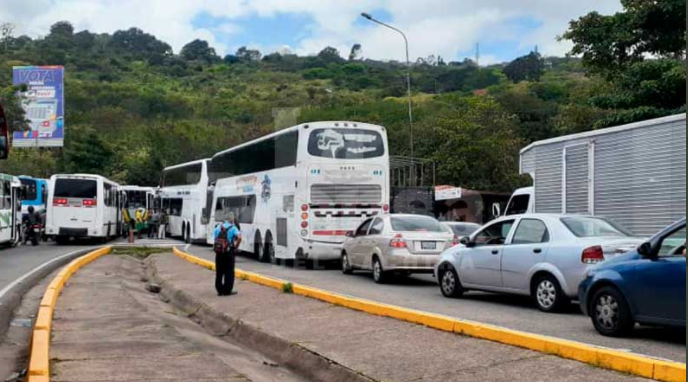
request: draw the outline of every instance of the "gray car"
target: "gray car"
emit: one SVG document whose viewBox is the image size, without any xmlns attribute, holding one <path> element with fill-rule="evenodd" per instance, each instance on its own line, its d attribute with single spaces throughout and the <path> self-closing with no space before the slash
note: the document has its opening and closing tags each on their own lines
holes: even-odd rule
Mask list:
<svg viewBox="0 0 688 382">
<path fill-rule="evenodd" d="M 469 290 L 475 290 L 532 296 L 539 309 L 546 312 L 558 311 L 577 298 L 578 286 L 583 280 L 589 267 L 635 248 L 644 242 L 612 222 L 598 217 L 567 215 L 528 214 L 517 216 L 504 217 L 490 223 L 468 238 L 463 238 L 461 245 L 444 252 L 435 271 L 443 295 L 447 297 L 459 297 Z"/>
<path fill-rule="evenodd" d="M 432 273 L 443 251 L 458 244 L 453 233 L 445 226 L 432 217 L 413 215 L 390 215 L 369 219 L 364 222 L 351 234 L 344 244 L 342 254 L 342 269 L 345 274 L 351 274 L 356 270 L 372 270 L 375 283 L 383 283 L 389 279 L 390 274 L 394 273 L 408 275 L 415 273 Z"/>
</svg>

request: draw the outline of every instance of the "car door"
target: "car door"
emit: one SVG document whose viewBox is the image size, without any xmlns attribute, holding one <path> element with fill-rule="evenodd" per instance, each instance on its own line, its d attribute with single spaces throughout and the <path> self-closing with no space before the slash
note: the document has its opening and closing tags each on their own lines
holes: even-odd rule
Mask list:
<svg viewBox="0 0 688 382">
<path fill-rule="evenodd" d="M 374 219 L 367 219 L 359 226 L 355 232 L 355 235 L 350 246 L 349 260 L 351 265 L 355 267 L 359 268 L 363 266 L 362 259 L 362 254 L 364 242 L 367 238 L 368 231 L 373 220 Z"/>
<path fill-rule="evenodd" d="M 530 281 L 528 277 L 531 269 L 537 264 L 544 260 L 549 249 L 550 235 L 549 231 L 545 222 L 538 219 L 524 218 L 519 221 L 510 244 L 505 247 L 502 256 L 501 272 L 503 285 L 506 288 L 523 292 L 529 292 L 529 287 Z"/>
<path fill-rule="evenodd" d="M 629 296 L 637 310 L 637 315 L 661 323 L 673 323 L 678 324 L 685 323 L 686 319 L 685 305 L 686 301 L 686 259 L 684 252 L 686 237 L 686 230 L 685 225 L 682 229 L 669 235 L 661 242 L 658 259 L 641 259 L 636 266 L 634 273 L 633 284 L 639 286 L 634 291 L 634 296 Z"/>
<path fill-rule="evenodd" d="M 474 236 L 471 248 L 463 249 L 460 273 L 461 280 L 467 284 L 495 288 L 502 288 L 501 269 L 501 259 L 504 248 L 516 219 L 500 221 L 487 226 Z"/>
<path fill-rule="evenodd" d="M 361 248 L 362 252 L 361 262 L 363 267 L 367 269 L 372 269 L 372 256 L 375 252 L 375 249 L 382 245 L 381 243 L 384 242 L 384 230 L 385 226 L 383 218 L 375 218 L 372 223 L 365 241 Z M 384 252 L 380 255 L 384 256 Z M 389 240 L 387 244 L 388 246 Z"/>
</svg>

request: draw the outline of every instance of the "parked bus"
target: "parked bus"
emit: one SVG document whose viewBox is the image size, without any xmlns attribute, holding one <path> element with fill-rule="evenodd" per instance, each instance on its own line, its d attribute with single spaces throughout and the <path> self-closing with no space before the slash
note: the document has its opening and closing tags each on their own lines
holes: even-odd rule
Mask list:
<svg viewBox="0 0 688 382">
<path fill-rule="evenodd" d="M 117 183 L 98 175 L 79 175 L 55 175 L 50 179 L 46 228 L 46 234 L 55 238 L 57 244 L 65 244 L 72 238 L 97 238 L 106 241 L 121 234 L 123 224 L 121 212 L 124 200 L 124 195 Z"/>
<path fill-rule="evenodd" d="M 27 214 L 30 206 L 34 207 L 35 212 L 40 212 L 45 217 L 46 207 L 46 202 L 48 195 L 48 181 L 44 179 L 40 179 L 27 176 L 18 176 L 19 179 L 24 189 L 22 200 L 22 214 Z"/>
<path fill-rule="evenodd" d="M 172 237 L 178 237 L 189 243 L 206 241 L 208 219 L 207 196 L 209 183 L 208 166 L 208 160 L 201 160 L 166 168 L 163 172 L 162 188 L 160 192 L 162 207 L 168 214 L 167 233 Z"/>
<path fill-rule="evenodd" d="M 346 122 L 317 122 L 293 127 L 219 153 L 212 158 L 211 173 L 216 181 L 210 219 L 213 223 L 209 228 L 227 218 L 230 212 L 234 213 L 243 233 L 242 250 L 252 253 L 262 262 L 281 260 L 325 261 L 339 259 L 346 235 L 356 229 L 367 218 L 389 212 L 389 160 L 386 128 L 374 125 Z M 208 244 L 214 237 L 209 229 Z"/>
<path fill-rule="evenodd" d="M 126 198 L 124 202 L 123 215 L 125 223 L 130 223 L 129 219 L 136 219 L 136 210 L 143 208 L 148 214 L 154 206 L 155 195 L 156 191 L 155 188 L 149 187 L 129 186 L 122 186 L 121 190 L 126 194 Z"/>
<path fill-rule="evenodd" d="M 9 245 L 13 246 L 19 244 L 21 237 L 21 226 L 22 222 L 21 207 L 22 184 L 18 178 L 10 175 L 0 174 L 0 245 Z"/>
</svg>

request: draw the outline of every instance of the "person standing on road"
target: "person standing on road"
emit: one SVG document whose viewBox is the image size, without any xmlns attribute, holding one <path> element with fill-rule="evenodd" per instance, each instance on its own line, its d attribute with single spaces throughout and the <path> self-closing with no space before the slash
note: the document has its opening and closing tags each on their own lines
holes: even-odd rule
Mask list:
<svg viewBox="0 0 688 382">
<path fill-rule="evenodd" d="M 158 210 L 157 209 L 153 209 L 150 217 L 149 224 L 148 238 L 150 239 L 154 239 L 158 237 L 159 231 L 158 227 L 160 224 L 160 214 Z"/>
<path fill-rule="evenodd" d="M 235 224 L 235 219 L 233 213 L 230 213 L 227 221 L 217 226 L 214 233 L 215 243 L 214 247 L 216 254 L 216 276 L 215 285 L 218 296 L 229 296 L 236 293 L 233 292 L 234 287 L 236 255 L 242 240 L 241 234 Z"/>
<path fill-rule="evenodd" d="M 166 230 L 168 222 L 168 215 L 166 210 L 162 209 L 159 218 L 158 239 L 162 239 L 161 240 L 166 238 Z"/>
</svg>

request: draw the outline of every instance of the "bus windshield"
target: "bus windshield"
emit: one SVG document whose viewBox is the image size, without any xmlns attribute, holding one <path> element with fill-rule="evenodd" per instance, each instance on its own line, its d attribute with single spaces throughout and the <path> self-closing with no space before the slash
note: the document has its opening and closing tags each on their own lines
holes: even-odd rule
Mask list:
<svg viewBox="0 0 688 382">
<path fill-rule="evenodd" d="M 97 199 L 97 181 L 84 179 L 57 179 L 55 187 L 54 196 L 60 198 Z"/>
<path fill-rule="evenodd" d="M 147 200 L 147 193 L 144 191 L 127 191 L 127 202 L 128 208 L 136 209 L 144 207 L 145 209 Z"/>
<path fill-rule="evenodd" d="M 23 200 L 28 201 L 33 201 L 38 199 L 38 189 L 36 180 L 28 179 L 21 179 L 21 182 L 25 190 L 25 195 L 23 199 Z"/>
<path fill-rule="evenodd" d="M 375 131 L 367 130 L 358 130 L 339 128 L 324 128 L 322 129 L 317 129 L 311 132 L 308 147 L 309 154 L 316 157 L 339 159 L 365 159 L 381 157 L 385 154 L 385 148 L 383 139 L 381 134 Z"/>
</svg>

